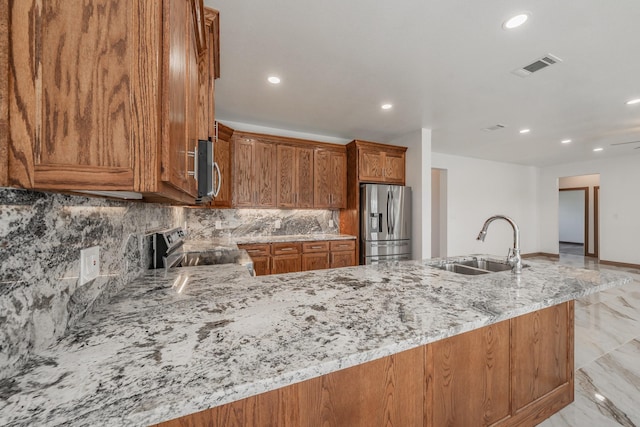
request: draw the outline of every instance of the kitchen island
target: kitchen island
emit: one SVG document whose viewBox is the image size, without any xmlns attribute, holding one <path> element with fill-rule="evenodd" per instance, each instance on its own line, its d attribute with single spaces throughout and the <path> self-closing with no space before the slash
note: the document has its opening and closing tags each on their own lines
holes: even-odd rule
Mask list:
<svg viewBox="0 0 640 427">
<path fill-rule="evenodd" d="M 0 425 L 147 425 L 177 418 L 276 390 L 288 391 L 292 385 L 320 381 L 320 396 L 341 386 L 326 387 L 319 379 L 344 372 L 347 380 L 360 378 L 349 370 L 378 364 L 384 371 L 368 378 L 389 375 L 387 391 L 421 376 L 400 371 L 401 361 L 438 360 L 431 343 L 445 343 L 440 354 L 463 353 L 471 368 L 479 359 L 474 356 L 479 348 L 490 368 L 504 357 L 493 351 L 493 344 L 482 350 L 476 344 L 500 342 L 504 329 L 518 328 L 519 316 L 534 316 L 533 324 L 541 321 L 536 312 L 552 309 L 551 322 L 565 309 L 568 323 L 557 328 L 570 330 L 573 299 L 626 283 L 631 279 L 619 273 L 583 270 L 546 262 L 531 262 L 519 278 L 508 271 L 471 277 L 433 268 L 433 260 L 426 260 L 252 278 L 244 266 L 223 265 L 152 271 L 140 278 L 74 328 L 56 346 L 33 357 L 14 377 L 1 381 Z M 449 338 L 471 336 L 464 333 L 483 330 L 478 337 L 463 340 L 461 348 L 445 344 Z M 390 413 L 410 412 L 411 402 L 399 402 Z M 240 418 L 258 418 L 259 401 Z M 493 414 L 503 402 L 488 402 L 488 412 Z M 447 369 L 440 369 L 445 383 Z M 422 389 L 433 394 L 433 386 Z"/>
</svg>

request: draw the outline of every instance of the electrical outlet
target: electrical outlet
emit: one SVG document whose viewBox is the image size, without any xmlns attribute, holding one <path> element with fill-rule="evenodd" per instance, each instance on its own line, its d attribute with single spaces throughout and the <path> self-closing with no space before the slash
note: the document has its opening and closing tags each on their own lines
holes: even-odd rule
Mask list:
<svg viewBox="0 0 640 427">
<path fill-rule="evenodd" d="M 220 220 L 216 220 L 215 223 L 215 228 L 219 230 L 220 229 L 222 229 L 222 221 Z"/>
<path fill-rule="evenodd" d="M 99 275 L 100 269 L 100 246 L 94 246 L 80 251 L 80 286 L 94 279 Z"/>
<path fill-rule="evenodd" d="M 331 218 L 329 221 L 329 226 L 330 228 L 334 227 L 334 222 Z"/>
<path fill-rule="evenodd" d="M 275 229 L 280 229 L 282 225 L 281 222 L 281 220 L 276 220 L 274 225 Z"/>
</svg>

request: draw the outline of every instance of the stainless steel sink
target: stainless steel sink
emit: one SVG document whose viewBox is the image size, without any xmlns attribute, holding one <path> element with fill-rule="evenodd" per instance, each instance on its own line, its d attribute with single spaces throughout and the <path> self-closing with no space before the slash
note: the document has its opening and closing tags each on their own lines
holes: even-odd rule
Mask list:
<svg viewBox="0 0 640 427">
<path fill-rule="evenodd" d="M 508 263 L 489 260 L 477 259 L 472 260 L 460 262 L 459 264 L 476 268 L 484 270 L 488 270 L 490 272 L 496 272 L 510 270 L 512 268 Z"/>
<path fill-rule="evenodd" d="M 469 275 L 479 275 L 511 270 L 513 268 L 508 263 L 502 261 L 478 258 L 472 258 L 474 259 L 467 260 L 444 262 L 432 265 L 432 267 L 460 274 Z M 523 265 L 523 267 L 528 267 L 528 265 Z"/>
</svg>

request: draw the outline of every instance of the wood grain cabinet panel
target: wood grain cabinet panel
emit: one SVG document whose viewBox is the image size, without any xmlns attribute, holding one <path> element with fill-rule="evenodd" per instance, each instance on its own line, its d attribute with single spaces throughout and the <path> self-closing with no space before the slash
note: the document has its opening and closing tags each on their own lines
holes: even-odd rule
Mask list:
<svg viewBox="0 0 640 427">
<path fill-rule="evenodd" d="M 272 263 L 271 274 L 281 274 L 286 273 L 297 272 L 301 271 L 301 256 L 298 254 L 291 254 L 289 255 L 284 255 L 272 256 Z"/>
<path fill-rule="evenodd" d="M 232 204 L 232 156 L 231 141 L 234 130 L 218 122 L 217 137 L 214 144 L 214 152 L 215 160 L 220 169 L 221 179 L 220 189 L 218 195 L 211 201 L 210 206 L 218 208 L 230 208 Z"/>
<path fill-rule="evenodd" d="M 311 253 L 306 253 L 302 254 L 302 271 L 318 270 L 331 268 L 330 267 L 329 252 L 315 252 Z"/>
<path fill-rule="evenodd" d="M 330 259 L 330 268 L 337 268 L 353 266 L 357 265 L 356 259 L 355 250 L 349 251 L 332 251 Z"/>
<path fill-rule="evenodd" d="M 433 392 L 432 422 L 428 426 L 485 426 L 510 417 L 509 397 L 510 377 L 509 365 L 510 361 L 509 332 L 509 322 L 506 321 L 436 342 L 429 347 L 427 359 L 430 373 L 429 384 Z"/>
<path fill-rule="evenodd" d="M 513 353 L 512 360 L 514 374 L 513 393 L 514 410 L 518 411 L 535 401 L 566 384 L 570 383 L 573 390 L 573 333 L 567 333 L 573 323 L 571 318 L 573 311 L 565 303 L 515 318 L 512 323 L 513 333 L 512 349 Z"/>
<path fill-rule="evenodd" d="M 344 208 L 346 205 L 346 153 L 333 151 L 322 149 L 316 149 L 314 155 L 314 207 L 319 208 L 335 209 Z"/>
<path fill-rule="evenodd" d="M 238 132 L 234 132 L 234 184 L 233 207 L 251 207 L 272 208 L 277 206 L 276 160 L 277 156 L 276 145 L 262 142 L 257 139 Z"/>
<path fill-rule="evenodd" d="M 257 276 L 266 275 L 271 274 L 271 244 L 239 244 L 237 248 L 246 250 L 253 263 L 254 271 Z"/>
<path fill-rule="evenodd" d="M 384 170 L 384 162 L 383 153 L 377 150 L 369 150 L 363 149 L 358 152 L 359 160 L 359 181 L 367 181 L 380 182 L 384 181 L 383 168 Z"/>
<path fill-rule="evenodd" d="M 405 178 L 405 152 L 386 152 L 384 158 L 384 178 L 385 182 L 392 183 L 396 183 L 404 186 Z"/>
<path fill-rule="evenodd" d="M 308 208 L 313 207 L 313 149 L 307 148 L 300 148 L 281 144 L 277 144 L 277 206 L 284 208 Z"/>
<path fill-rule="evenodd" d="M 10 129 L 9 184 L 18 187 L 51 190 L 133 191 L 142 193 L 150 200 L 194 203 L 197 183 L 189 174 L 194 160 L 187 154 L 194 149 L 198 136 L 200 111 L 199 57 L 194 16 L 203 14 L 202 2 L 195 0 L 130 1 L 120 0 L 87 0 L 80 8 L 76 2 L 44 2 L 27 0 L 10 2 L 10 66 L 9 105 Z"/>
</svg>

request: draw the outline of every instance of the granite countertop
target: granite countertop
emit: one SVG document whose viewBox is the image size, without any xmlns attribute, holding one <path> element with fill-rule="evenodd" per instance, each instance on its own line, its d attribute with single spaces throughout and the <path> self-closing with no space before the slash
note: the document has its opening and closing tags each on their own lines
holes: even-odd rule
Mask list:
<svg viewBox="0 0 640 427">
<path fill-rule="evenodd" d="M 583 270 L 544 261 L 531 262 L 519 278 L 508 271 L 477 276 L 460 275 L 430 267 L 434 260 L 402 262 L 251 278 L 245 267 L 233 264 L 150 271 L 74 328 L 56 346 L 33 357 L 15 377 L 0 381 L 0 425 L 146 425 L 164 421 L 342 369 L 629 282 L 629 277 L 615 272 Z"/>
<path fill-rule="evenodd" d="M 290 242 L 320 241 L 335 240 L 355 240 L 356 236 L 341 234 L 303 234 L 304 235 L 260 236 L 244 236 L 235 238 L 235 242 L 238 244 L 265 243 Z"/>
<path fill-rule="evenodd" d="M 237 244 L 253 244 L 268 243 L 291 242 L 321 241 L 344 240 L 355 240 L 356 236 L 343 234 L 301 234 L 295 235 L 243 236 L 235 236 L 219 237 L 201 241 L 193 240 L 188 240 L 185 244 L 186 250 L 222 250 L 237 249 Z"/>
</svg>

